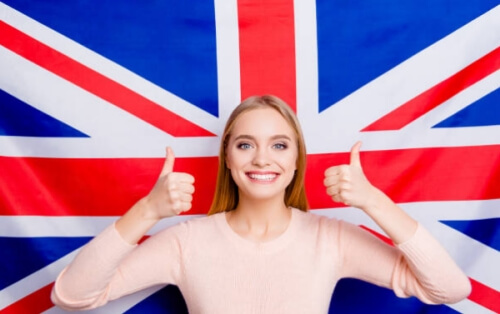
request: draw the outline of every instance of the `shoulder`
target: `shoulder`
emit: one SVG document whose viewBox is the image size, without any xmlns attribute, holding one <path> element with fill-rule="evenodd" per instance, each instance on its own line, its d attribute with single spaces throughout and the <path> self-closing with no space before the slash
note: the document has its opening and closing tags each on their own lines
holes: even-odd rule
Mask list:
<svg viewBox="0 0 500 314">
<path fill-rule="evenodd" d="M 164 238 L 176 238 L 184 244 L 195 241 L 204 241 L 219 235 L 220 231 L 221 219 L 225 218 L 222 213 L 207 216 L 183 217 L 179 216 L 176 218 L 183 221 L 174 222 L 169 226 L 167 226 L 162 230 L 157 233 L 158 236 Z"/>
<path fill-rule="evenodd" d="M 305 234 L 309 235 L 314 238 L 314 241 L 331 241 L 337 238 L 340 228 L 341 222 L 335 218 L 325 216 L 317 213 L 311 212 L 307 212 L 296 210 L 294 213 L 294 218 L 296 219 L 300 235 L 301 234 Z"/>
<path fill-rule="evenodd" d="M 349 237 L 354 234 L 362 233 L 366 233 L 364 230 L 353 224 L 347 221 L 324 215 L 319 212 L 317 213 L 308 211 L 307 212 L 296 210 L 295 215 L 303 231 L 316 234 L 317 237 L 332 239 L 339 241 Z"/>
<path fill-rule="evenodd" d="M 321 230 L 326 229 L 337 228 L 341 222 L 335 218 L 329 217 L 316 213 L 310 211 L 306 212 L 296 209 L 294 209 L 294 214 L 297 219 L 302 226 L 302 227 L 310 229 L 316 229 Z"/>
<path fill-rule="evenodd" d="M 167 222 L 157 234 L 165 236 L 170 235 L 181 235 L 185 236 L 198 230 L 206 231 L 216 225 L 216 221 L 220 218 L 220 214 L 216 214 L 209 216 L 199 216 L 189 217 L 177 216 L 175 220 Z"/>
<path fill-rule="evenodd" d="M 206 216 L 199 216 L 189 219 L 182 223 L 182 224 L 187 230 L 192 231 L 200 230 L 205 231 L 209 231 L 209 230 L 217 227 L 217 226 L 220 222 L 220 220 L 224 218 L 224 213 L 218 213 L 209 216 L 205 215 Z"/>
</svg>

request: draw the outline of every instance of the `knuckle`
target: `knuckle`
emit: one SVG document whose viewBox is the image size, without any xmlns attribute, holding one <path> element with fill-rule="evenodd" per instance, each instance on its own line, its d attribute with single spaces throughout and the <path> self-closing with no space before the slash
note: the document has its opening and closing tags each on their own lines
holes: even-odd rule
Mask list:
<svg viewBox="0 0 500 314">
<path fill-rule="evenodd" d="M 179 200 L 180 200 L 180 196 L 178 192 L 171 192 L 169 196 L 170 200 L 170 202 L 174 207 Z"/>
<path fill-rule="evenodd" d="M 348 165 L 344 165 L 346 164 L 340 166 L 340 172 L 344 175 L 349 173 L 350 171 L 350 166 Z"/>
<path fill-rule="evenodd" d="M 340 190 L 343 191 L 347 191 L 351 190 L 351 185 L 349 181 L 347 180 L 343 180 L 345 181 L 341 182 L 340 186 Z"/>
<path fill-rule="evenodd" d="M 333 196 L 335 194 L 333 189 L 334 188 L 330 187 L 328 189 L 327 187 L 327 191 L 326 189 L 328 195 Z"/>
<path fill-rule="evenodd" d="M 330 176 L 336 173 L 334 172 L 337 172 L 337 168 L 339 167 L 336 166 L 332 166 L 334 167 L 330 167 L 326 169 L 324 173 L 326 177 L 327 176 Z"/>
</svg>

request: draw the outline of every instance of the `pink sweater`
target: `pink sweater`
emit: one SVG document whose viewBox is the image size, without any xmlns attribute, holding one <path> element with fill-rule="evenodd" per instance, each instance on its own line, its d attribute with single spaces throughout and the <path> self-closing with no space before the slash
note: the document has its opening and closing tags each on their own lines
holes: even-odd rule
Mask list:
<svg viewBox="0 0 500 314">
<path fill-rule="evenodd" d="M 153 285 L 162 284 L 177 284 L 185 299 L 190 313 L 327 313 L 333 290 L 338 280 L 345 277 L 358 278 L 393 290 L 400 297 L 415 296 L 427 303 L 453 303 L 466 297 L 470 291 L 470 284 L 467 278 L 433 237 L 420 224 L 412 239 L 395 247 L 391 247 L 360 228 L 348 223 L 293 209 L 292 219 L 286 231 L 276 239 L 265 243 L 254 243 L 240 237 L 228 225 L 224 213 L 191 220 L 166 229 L 151 237 L 141 245 L 133 246 L 124 241 L 112 225 L 83 248 L 73 262 L 59 275 L 52 293 L 52 299 L 55 304 L 68 309 L 88 309 L 103 305 L 108 301 Z"/>
</svg>

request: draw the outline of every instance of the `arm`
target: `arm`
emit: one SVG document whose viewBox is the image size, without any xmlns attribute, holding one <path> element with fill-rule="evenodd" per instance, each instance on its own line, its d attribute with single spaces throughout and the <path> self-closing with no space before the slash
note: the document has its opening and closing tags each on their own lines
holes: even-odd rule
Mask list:
<svg viewBox="0 0 500 314">
<path fill-rule="evenodd" d="M 416 295 L 425 302 L 431 303 L 456 302 L 470 294 L 470 284 L 467 278 L 456 265 L 446 252 L 428 232 L 381 191 L 372 185 L 366 178 L 362 169 L 359 155 L 360 141 L 352 147 L 350 164 L 332 167 L 326 169 L 324 182 L 328 193 L 334 201 L 361 209 L 389 236 L 399 249 L 396 255 L 390 258 L 394 272 L 391 286 L 399 296 Z M 381 260 L 394 254 L 393 249 L 382 248 L 384 245 L 374 245 L 371 240 L 369 245 L 363 245 L 368 242 L 364 236 L 363 240 L 352 244 L 365 246 L 363 250 L 354 248 L 355 252 L 370 250 Z M 354 260 L 361 266 L 367 267 L 366 262 Z M 352 259 L 363 258 L 354 253 Z"/>
<path fill-rule="evenodd" d="M 178 266 L 180 262 L 180 243 L 183 233 L 181 228 L 172 228 L 152 237 L 139 246 L 136 244 L 154 224 L 163 218 L 173 216 L 183 211 L 190 209 L 191 205 L 194 178 L 186 173 L 173 173 L 174 157 L 173 152 L 168 148 L 166 161 L 158 180 L 149 194 L 138 202 L 122 217 L 85 246 L 70 265 L 63 270 L 57 279 L 52 294 L 52 299 L 54 303 L 68 309 L 87 309 L 103 305 L 110 299 L 117 298 L 121 296 L 158 283 L 174 282 L 178 272 Z"/>
</svg>

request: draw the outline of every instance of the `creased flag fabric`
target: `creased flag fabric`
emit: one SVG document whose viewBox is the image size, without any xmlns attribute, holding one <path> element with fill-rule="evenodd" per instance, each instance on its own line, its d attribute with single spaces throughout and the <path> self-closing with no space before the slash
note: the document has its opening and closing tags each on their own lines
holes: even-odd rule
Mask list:
<svg viewBox="0 0 500 314">
<path fill-rule="evenodd" d="M 176 155 L 176 170 L 190 172 L 197 179 L 192 211 L 163 221 L 149 233 L 207 212 L 213 196 L 220 134 L 229 113 L 243 99 L 254 94 L 274 94 L 285 100 L 296 112 L 303 127 L 308 151 L 306 189 L 313 213 L 348 220 L 386 239 L 379 227 L 360 211 L 333 203 L 324 191 L 322 174 L 328 166 L 348 162 L 350 148 L 358 139 L 363 141 L 361 160 L 368 179 L 426 227 L 439 240 L 471 280 L 473 291 L 467 299 L 452 305 L 426 305 L 414 298 L 398 299 L 392 291 L 351 279 L 341 280 L 332 296 L 330 313 L 456 313 L 500 313 L 500 79 L 500 3 L 492 0 L 464 1 L 326 1 L 275 0 L 263 1 L 59 1 L 5 0 L 0 3 L 0 253 L 0 313 L 65 313 L 50 302 L 49 295 L 55 278 L 84 244 L 124 213 L 153 186 L 163 163 L 166 145 L 174 148 Z M 173 286 L 151 288 L 112 302 L 91 313 L 187 313 L 180 291 Z"/>
</svg>

